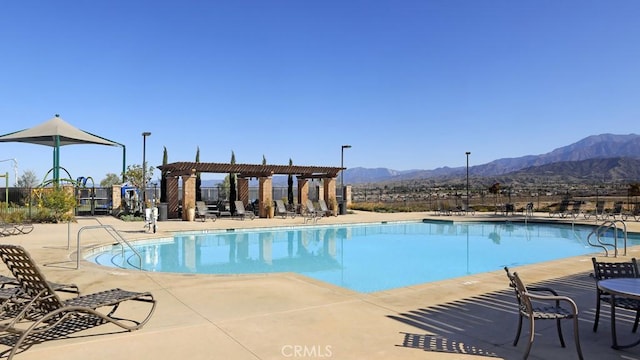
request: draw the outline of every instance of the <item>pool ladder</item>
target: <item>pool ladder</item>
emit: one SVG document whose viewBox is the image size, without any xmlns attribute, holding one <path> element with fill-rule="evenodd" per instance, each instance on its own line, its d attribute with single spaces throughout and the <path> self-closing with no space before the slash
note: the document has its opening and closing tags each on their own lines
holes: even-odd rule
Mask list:
<svg viewBox="0 0 640 360">
<path fill-rule="evenodd" d="M 619 232 L 622 232 L 623 236 L 623 247 L 624 251 L 623 256 L 627 256 L 627 230 L 626 223 L 622 220 L 606 220 L 591 232 L 587 237 L 587 241 L 590 246 L 602 248 L 605 252 L 605 256 L 609 257 L 609 252 L 608 248 L 612 248 L 614 252 L 614 257 L 618 257 L 618 246 Z M 602 235 L 611 231 L 613 232 L 613 243 L 603 242 Z M 592 242 L 592 237 L 595 236 L 595 242 Z"/>
</svg>

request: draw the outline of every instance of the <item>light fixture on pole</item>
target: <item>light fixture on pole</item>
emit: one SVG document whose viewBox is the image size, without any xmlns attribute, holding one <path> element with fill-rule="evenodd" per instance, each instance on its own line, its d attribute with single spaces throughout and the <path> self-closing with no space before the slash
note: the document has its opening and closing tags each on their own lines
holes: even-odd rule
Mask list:
<svg viewBox="0 0 640 360">
<path fill-rule="evenodd" d="M 18 163 L 16 159 L 14 158 L 9 158 L 11 159 L 0 160 L 0 162 L 12 161 L 13 163 L 13 167 L 15 179 L 14 179 L 15 181 L 14 186 L 17 186 L 18 178 Z"/>
<path fill-rule="evenodd" d="M 351 147 L 351 145 L 342 145 L 341 148 L 341 197 L 341 201 L 340 214 L 342 215 L 346 214 L 345 190 L 344 187 L 344 149 L 352 148 Z"/>
<path fill-rule="evenodd" d="M 144 132 L 142 133 L 143 139 L 143 152 L 142 171 L 143 179 L 142 199 L 144 208 L 146 208 L 146 137 L 151 135 L 151 132 Z"/>
<path fill-rule="evenodd" d="M 466 157 L 466 192 L 467 203 L 466 205 L 468 210 L 470 206 L 469 199 L 469 155 L 472 153 L 468 151 L 466 153 L 465 151 Z"/>
</svg>

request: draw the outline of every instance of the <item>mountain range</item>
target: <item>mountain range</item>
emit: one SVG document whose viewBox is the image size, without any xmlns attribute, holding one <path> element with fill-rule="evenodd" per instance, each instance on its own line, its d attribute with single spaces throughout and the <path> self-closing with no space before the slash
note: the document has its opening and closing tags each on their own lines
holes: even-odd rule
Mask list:
<svg viewBox="0 0 640 360">
<path fill-rule="evenodd" d="M 570 145 L 558 148 L 544 154 L 498 159 L 485 164 L 469 166 L 469 176 L 477 180 L 485 178 L 504 183 L 523 183 L 534 184 L 540 182 L 586 183 L 609 182 L 640 182 L 640 135 L 632 134 L 624 135 L 602 134 L 587 137 Z M 466 177 L 466 167 L 442 167 L 430 170 L 408 170 L 400 171 L 387 168 L 366 168 L 360 167 L 348 168 L 344 173 L 345 184 L 357 185 L 414 181 L 418 182 L 429 181 L 442 183 L 460 181 Z M 273 176 L 273 186 L 286 186 L 286 176 Z M 214 187 L 221 180 L 203 180 L 202 187 Z"/>
<path fill-rule="evenodd" d="M 475 178 L 491 177 L 497 180 L 522 181 L 534 182 L 539 178 L 549 181 L 575 182 L 614 181 L 640 181 L 640 135 L 632 134 L 624 135 L 602 134 L 590 136 L 572 144 L 538 155 L 530 155 L 514 158 L 504 158 L 495 160 L 488 163 L 469 167 L 469 175 Z M 354 184 L 379 183 L 418 180 L 427 180 L 444 181 L 466 177 L 466 167 L 443 167 L 430 170 L 413 170 L 399 171 L 386 168 L 368 168 L 356 167 L 347 169 L 344 173 L 345 183 Z"/>
</svg>

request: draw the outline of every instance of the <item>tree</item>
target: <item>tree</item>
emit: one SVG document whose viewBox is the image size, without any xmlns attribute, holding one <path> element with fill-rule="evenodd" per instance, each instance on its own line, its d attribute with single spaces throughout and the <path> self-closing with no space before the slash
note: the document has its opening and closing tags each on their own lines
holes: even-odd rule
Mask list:
<svg viewBox="0 0 640 360">
<path fill-rule="evenodd" d="M 288 199 L 288 203 L 290 207 L 293 207 L 294 203 L 293 184 L 293 178 L 292 174 L 288 174 L 287 183 L 288 186 L 287 191 Z M 289 160 L 289 167 L 293 166 L 293 163 L 291 157 Z"/>
<path fill-rule="evenodd" d="M 162 161 L 163 169 L 161 175 L 160 188 L 161 186 L 160 201 L 162 203 L 166 203 L 167 201 L 167 180 L 166 178 L 167 174 L 166 170 L 164 170 L 165 167 L 168 163 L 168 156 L 166 146 L 164 147 L 163 156 L 163 163 Z"/>
<path fill-rule="evenodd" d="M 19 195 L 20 199 L 19 200 L 21 204 L 27 204 L 30 200 L 31 194 L 30 189 L 37 187 L 39 183 L 34 171 L 30 170 L 26 170 L 23 174 L 16 182 L 16 187 L 19 188 Z"/>
<path fill-rule="evenodd" d="M 100 181 L 100 187 L 107 188 L 111 187 L 115 185 L 121 184 L 121 181 L 120 176 L 114 173 L 107 173 L 105 177 L 105 178 Z"/>
<path fill-rule="evenodd" d="M 490 193 L 494 194 L 495 196 L 495 205 L 497 209 L 498 198 L 500 191 L 500 183 L 496 182 L 488 189 Z"/>
<path fill-rule="evenodd" d="M 26 170 L 20 178 L 16 181 L 16 186 L 20 188 L 33 188 L 38 186 L 39 182 L 36 175 L 34 171 L 30 170 Z"/>
<path fill-rule="evenodd" d="M 136 187 L 142 189 L 144 185 L 143 176 L 143 169 L 141 165 L 136 164 L 127 166 L 127 170 L 125 172 L 124 176 L 126 180 L 131 185 Z M 145 176 L 147 177 L 147 183 L 150 181 L 153 175 L 154 167 L 150 166 L 145 172 Z"/>
<path fill-rule="evenodd" d="M 201 187 L 201 176 L 200 172 L 197 172 L 196 174 L 195 193 L 196 197 L 196 201 L 200 201 L 202 200 Z M 200 162 L 200 151 L 198 146 L 195 159 L 195 162 L 198 163 Z"/>
<path fill-rule="evenodd" d="M 218 200 L 228 198 L 229 194 L 230 186 L 230 177 L 228 173 L 223 180 L 222 182 L 217 185 L 219 191 L 218 194 Z"/>
<path fill-rule="evenodd" d="M 74 215 L 70 215 L 76 204 L 76 200 L 74 194 L 59 186 L 55 186 L 46 193 L 42 199 L 42 205 L 51 211 L 52 220 L 57 223 L 71 219 Z"/>
<path fill-rule="evenodd" d="M 236 174 L 234 173 L 230 173 L 229 176 L 229 183 L 230 187 L 229 196 L 229 203 L 230 209 L 232 214 L 235 214 L 236 209 L 234 200 L 235 201 L 237 197 L 236 186 Z M 234 152 L 232 151 L 231 159 L 230 163 L 231 165 L 235 165 L 236 161 Z"/>
<path fill-rule="evenodd" d="M 262 165 L 267 165 L 267 161 L 265 156 L 263 153 Z"/>
</svg>

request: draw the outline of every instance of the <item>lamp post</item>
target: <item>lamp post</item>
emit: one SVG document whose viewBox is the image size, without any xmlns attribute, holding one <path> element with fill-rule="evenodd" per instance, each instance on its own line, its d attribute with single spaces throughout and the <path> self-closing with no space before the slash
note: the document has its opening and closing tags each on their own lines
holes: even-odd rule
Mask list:
<svg viewBox="0 0 640 360">
<path fill-rule="evenodd" d="M 342 215 L 346 214 L 345 192 L 344 185 L 344 149 L 352 148 L 351 147 L 351 145 L 342 145 L 341 148 L 341 201 L 341 209 L 340 214 Z"/>
<path fill-rule="evenodd" d="M 466 186 L 467 210 L 470 206 L 469 201 L 469 155 L 472 153 L 468 151 L 466 153 L 465 151 L 466 157 Z"/>
<path fill-rule="evenodd" d="M 146 208 L 146 137 L 151 135 L 151 132 L 144 132 L 142 133 L 143 139 L 143 158 L 142 167 L 143 183 L 143 187 L 142 192 L 143 190 L 142 198 L 143 202 L 145 210 Z"/>
<path fill-rule="evenodd" d="M 0 162 L 4 162 L 11 161 L 13 162 L 13 168 L 15 177 L 14 181 L 15 179 L 14 185 L 17 186 L 18 176 L 18 163 L 16 159 L 14 158 L 9 158 L 11 159 L 0 160 Z"/>
</svg>

